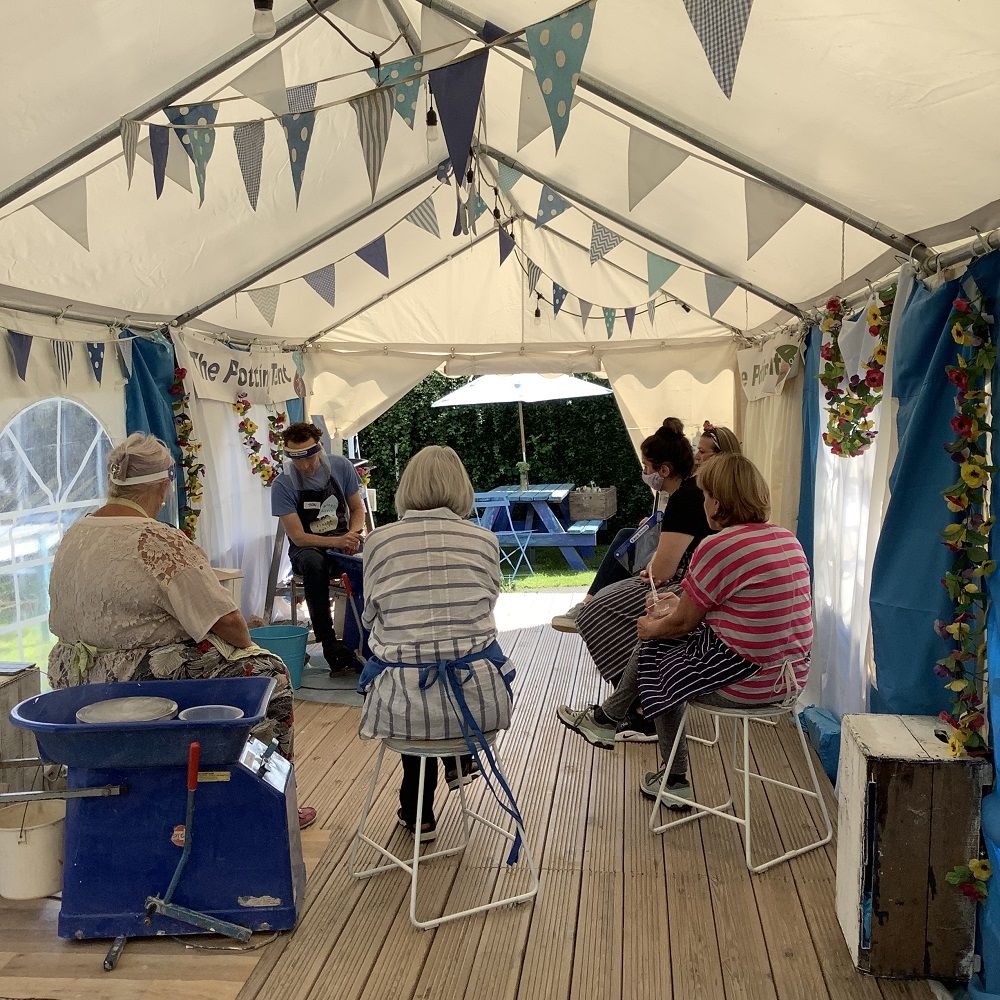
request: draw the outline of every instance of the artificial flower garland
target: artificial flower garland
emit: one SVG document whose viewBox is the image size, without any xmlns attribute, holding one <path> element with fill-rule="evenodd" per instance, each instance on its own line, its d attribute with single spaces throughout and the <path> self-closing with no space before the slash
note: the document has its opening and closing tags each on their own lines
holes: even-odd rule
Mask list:
<svg viewBox="0 0 1000 1000">
<path fill-rule="evenodd" d="M 239 393 L 232 407 L 240 418 L 237 427 L 248 455 L 248 459 L 251 473 L 259 477 L 265 487 L 269 488 L 281 472 L 284 453 L 280 435 L 286 421 L 286 414 L 281 411 L 274 411 L 268 414 L 268 432 L 269 456 L 261 456 L 262 444 L 255 436 L 259 428 L 258 424 L 247 415 L 251 407 L 246 393 Z"/>
<path fill-rule="evenodd" d="M 949 748 L 954 756 L 987 754 L 985 706 L 983 695 L 985 660 L 984 634 L 987 598 L 983 580 L 995 570 L 997 564 L 989 557 L 989 535 L 994 519 L 986 510 L 986 490 L 994 470 L 986 451 L 986 435 L 993 430 L 987 422 L 990 405 L 989 384 L 997 353 L 991 334 L 992 319 L 981 306 L 961 296 L 955 299 L 949 322 L 953 338 L 960 348 L 956 364 L 945 367 L 948 380 L 955 386 L 956 416 L 949 421 L 956 438 L 945 447 L 959 468 L 959 478 L 942 492 L 949 512 L 962 514 L 961 520 L 947 525 L 941 534 L 944 544 L 956 555 L 951 568 L 941 581 L 955 607 L 952 622 L 935 621 L 936 633 L 954 643 L 954 648 L 934 665 L 935 674 L 947 680 L 946 687 L 955 697 L 950 711 L 940 713 L 951 729 Z"/>
<path fill-rule="evenodd" d="M 195 540 L 203 496 L 203 481 L 205 469 L 198 456 L 202 446 L 200 441 L 194 437 L 193 424 L 188 409 L 189 396 L 185 393 L 183 381 L 187 374 L 187 369 L 175 367 L 173 383 L 169 391 L 174 398 L 172 404 L 177 444 L 181 452 L 181 465 L 184 471 L 185 504 L 179 511 L 179 527 L 190 540 Z"/>
<path fill-rule="evenodd" d="M 820 355 L 825 364 L 818 378 L 826 389 L 825 397 L 829 405 L 828 428 L 822 439 L 836 456 L 851 457 L 861 454 L 870 446 L 877 433 L 869 416 L 881 400 L 890 321 L 897 285 L 892 285 L 879 293 L 867 309 L 866 318 L 869 332 L 877 341 L 870 358 L 863 366 L 864 375 L 852 374 L 845 388 L 846 367 L 838 340 L 846 311 L 843 301 L 835 297 L 828 300 L 820 326 L 821 333 L 829 334 L 830 339 L 821 346 Z"/>
</svg>

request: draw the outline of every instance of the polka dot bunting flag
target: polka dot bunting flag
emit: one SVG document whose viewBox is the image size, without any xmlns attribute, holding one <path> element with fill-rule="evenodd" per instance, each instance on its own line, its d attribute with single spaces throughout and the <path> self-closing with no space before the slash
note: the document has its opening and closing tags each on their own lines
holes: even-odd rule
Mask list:
<svg viewBox="0 0 1000 1000">
<path fill-rule="evenodd" d="M 568 202 L 557 193 L 551 189 L 547 185 L 543 185 L 540 197 L 535 226 L 538 228 L 544 226 L 570 207 Z"/>
<path fill-rule="evenodd" d="M 566 131 L 574 95 L 591 33 L 596 0 L 588 0 L 577 7 L 526 28 L 526 37 L 533 68 L 551 121 L 557 152 Z"/>
<path fill-rule="evenodd" d="M 104 342 L 86 342 L 86 348 L 93 373 L 98 384 L 100 385 L 102 381 L 105 347 Z"/>
<path fill-rule="evenodd" d="M 385 64 L 378 69 L 372 68 L 367 71 L 371 79 L 379 86 L 392 86 L 392 106 L 396 113 L 400 115 L 410 128 L 414 128 L 421 79 L 418 75 L 422 68 L 422 57 L 418 55 Z M 393 84 L 397 80 L 403 80 L 413 76 L 417 78 L 405 82 Z"/>
<path fill-rule="evenodd" d="M 213 103 L 168 107 L 164 109 L 168 119 L 175 129 L 185 151 L 193 162 L 199 189 L 199 205 L 203 204 L 207 166 L 215 149 L 216 131 L 212 128 L 198 127 L 214 124 L 219 110 L 218 105 Z"/>
<path fill-rule="evenodd" d="M 567 291 L 554 281 L 553 282 L 552 294 L 553 310 L 554 316 L 557 316 L 566 299 Z"/>
<path fill-rule="evenodd" d="M 317 84 L 313 83 L 287 89 L 287 96 L 291 113 L 280 118 L 287 144 L 291 172 L 296 198 L 296 207 L 298 205 L 307 158 L 312 139 L 316 115 L 314 109 Z"/>
</svg>

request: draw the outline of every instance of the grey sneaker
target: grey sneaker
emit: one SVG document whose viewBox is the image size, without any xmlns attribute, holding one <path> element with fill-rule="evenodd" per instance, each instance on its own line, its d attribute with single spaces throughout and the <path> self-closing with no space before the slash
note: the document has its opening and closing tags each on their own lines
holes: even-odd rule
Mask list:
<svg viewBox="0 0 1000 1000">
<path fill-rule="evenodd" d="M 551 621 L 551 627 L 559 631 L 569 633 L 578 633 L 577 619 L 585 606 L 584 602 L 579 602 L 562 615 L 555 616 Z"/>
<path fill-rule="evenodd" d="M 660 786 L 663 778 L 663 769 L 657 772 L 647 772 L 645 778 L 640 784 L 640 790 L 643 796 L 654 801 L 658 798 Z M 694 801 L 693 791 L 687 778 L 678 776 L 669 778 L 665 791 L 672 795 L 690 801 Z M 673 810 L 686 810 L 691 807 L 683 803 L 668 799 L 663 799 L 662 804 Z"/>
<path fill-rule="evenodd" d="M 598 748 L 612 750 L 614 746 L 615 727 L 601 725 L 594 718 L 594 705 L 581 709 L 575 709 L 567 705 L 560 705 L 556 711 L 557 717 L 565 726 L 582 736 L 587 742 Z"/>
</svg>

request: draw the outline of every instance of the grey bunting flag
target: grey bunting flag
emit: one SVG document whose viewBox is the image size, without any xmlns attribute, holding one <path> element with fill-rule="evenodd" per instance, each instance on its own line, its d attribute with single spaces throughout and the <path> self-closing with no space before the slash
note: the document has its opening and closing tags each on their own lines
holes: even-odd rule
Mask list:
<svg viewBox="0 0 1000 1000">
<path fill-rule="evenodd" d="M 705 284 L 709 315 L 713 316 L 735 290 L 737 285 L 731 280 L 715 274 L 705 273 Z"/>
<path fill-rule="evenodd" d="M 139 123 L 130 119 L 122 118 L 120 128 L 129 189 L 133 180 L 134 168 L 138 143 L 139 129 Z"/>
<path fill-rule="evenodd" d="M 280 285 L 276 285 L 246 290 L 248 295 L 269 326 L 273 327 L 280 290 Z"/>
<path fill-rule="evenodd" d="M 265 128 L 263 121 L 255 121 L 234 126 L 233 135 L 239 164 L 247 195 L 253 210 L 256 211 L 259 193 Z"/>
<path fill-rule="evenodd" d="M 405 216 L 405 219 L 436 237 L 440 238 L 440 230 L 432 195 L 430 195 L 415 208 Z"/>
<path fill-rule="evenodd" d="M 707 57 L 714 76 L 727 98 L 731 98 L 737 67 L 752 6 L 754 0 L 684 0 L 689 18 Z"/>
<path fill-rule="evenodd" d="M 804 202 L 793 196 L 754 179 L 748 177 L 744 179 L 747 235 L 747 258 L 748 262 L 803 206 Z"/>
<path fill-rule="evenodd" d="M 387 143 L 393 111 L 393 91 L 387 88 L 381 88 L 349 101 L 357 117 L 357 129 L 370 183 L 372 198 L 374 200 Z"/>
<path fill-rule="evenodd" d="M 335 265 L 331 264 L 303 276 L 306 283 L 332 308 L 335 304 Z"/>
</svg>

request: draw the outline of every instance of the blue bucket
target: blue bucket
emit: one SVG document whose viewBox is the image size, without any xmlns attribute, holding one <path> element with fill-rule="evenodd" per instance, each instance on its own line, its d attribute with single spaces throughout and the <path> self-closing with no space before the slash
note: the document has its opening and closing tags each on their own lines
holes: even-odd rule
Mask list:
<svg viewBox="0 0 1000 1000">
<path fill-rule="evenodd" d="M 304 627 L 288 625 L 271 625 L 250 629 L 250 636 L 256 644 L 280 657 L 288 669 L 292 688 L 297 689 L 301 686 L 309 629 Z"/>
</svg>

